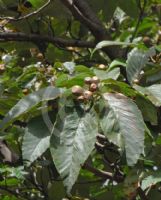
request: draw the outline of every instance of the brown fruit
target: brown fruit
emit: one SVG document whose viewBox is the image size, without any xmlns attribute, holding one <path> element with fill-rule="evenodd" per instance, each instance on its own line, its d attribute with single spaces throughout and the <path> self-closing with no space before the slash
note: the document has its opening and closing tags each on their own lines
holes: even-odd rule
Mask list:
<svg viewBox="0 0 161 200">
<path fill-rule="evenodd" d="M 35 57 L 39 52 L 40 51 L 36 48 L 30 48 L 30 52 L 32 57 Z"/>
<path fill-rule="evenodd" d="M 50 66 L 48 68 L 47 66 L 46 72 L 47 70 L 47 74 L 52 75 L 53 73 L 53 68 L 54 67 Z"/>
<path fill-rule="evenodd" d="M 92 92 L 87 90 L 87 91 L 84 92 L 84 98 L 88 100 L 92 98 L 93 94 Z"/>
<path fill-rule="evenodd" d="M 98 85 L 96 83 L 92 83 L 90 86 L 90 88 L 89 88 L 91 92 L 93 92 L 97 90 L 98 89 Z"/>
<path fill-rule="evenodd" d="M 77 100 L 81 102 L 82 102 L 86 99 L 85 98 L 82 94 L 81 96 L 77 97 Z"/>
<path fill-rule="evenodd" d="M 38 53 L 36 56 L 37 59 L 42 60 L 44 59 L 44 57 L 42 53 Z"/>
<path fill-rule="evenodd" d="M 72 94 L 76 95 L 77 96 L 82 95 L 84 91 L 82 87 L 78 85 L 76 85 L 72 87 Z"/>
<path fill-rule="evenodd" d="M 4 64 L 0 64 L 0 74 L 2 74 L 5 70 L 5 65 Z"/>
<path fill-rule="evenodd" d="M 139 82 L 139 80 L 138 79 L 134 79 L 133 82 L 133 83 L 138 84 Z"/>
<path fill-rule="evenodd" d="M 92 83 L 94 83 L 98 84 L 100 81 L 100 80 L 97 76 L 93 76 L 92 79 Z"/>
<path fill-rule="evenodd" d="M 148 47 L 149 47 L 153 44 L 152 43 L 151 39 L 147 36 L 146 35 L 143 39 L 143 43 Z"/>
<path fill-rule="evenodd" d="M 29 94 L 29 89 L 26 88 L 22 90 L 23 94 L 25 95 Z"/>
<path fill-rule="evenodd" d="M 84 81 L 86 85 L 87 83 L 89 86 L 92 82 L 92 78 L 90 77 L 85 77 Z"/>
</svg>

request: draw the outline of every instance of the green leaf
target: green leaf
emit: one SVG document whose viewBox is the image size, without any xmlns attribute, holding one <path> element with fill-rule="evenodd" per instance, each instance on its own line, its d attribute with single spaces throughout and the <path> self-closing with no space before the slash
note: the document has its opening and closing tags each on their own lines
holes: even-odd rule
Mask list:
<svg viewBox="0 0 161 200">
<path fill-rule="evenodd" d="M 112 45 L 123 46 L 135 45 L 132 43 L 125 42 L 115 41 L 103 41 L 99 42 L 96 46 L 96 49 L 101 49 L 108 46 L 114 46 Z"/>
<path fill-rule="evenodd" d="M 156 184 L 160 182 L 161 182 L 161 173 L 155 173 L 143 179 L 141 184 L 141 188 L 144 190 L 151 186 Z"/>
<path fill-rule="evenodd" d="M 23 156 L 23 160 L 28 161 L 30 162 L 27 164 L 30 164 L 43 154 L 49 147 L 50 132 L 44 121 L 42 117 L 36 117 L 30 121 L 25 129 L 25 134 L 23 138 L 22 151 Z"/>
<path fill-rule="evenodd" d="M 76 65 L 75 64 L 74 62 L 64 62 L 63 65 L 65 68 L 66 69 L 68 70 L 71 75 L 75 70 Z"/>
<path fill-rule="evenodd" d="M 112 46 L 133 46 L 137 44 L 127 42 L 113 41 L 102 41 L 98 43 L 95 48 L 92 52 L 92 56 L 95 52 L 96 51 L 105 47 Z"/>
<path fill-rule="evenodd" d="M 99 79 L 102 80 L 110 79 L 117 80 L 120 74 L 120 68 L 115 68 L 111 70 L 102 71 L 104 70 L 94 69 L 94 72 Z"/>
<path fill-rule="evenodd" d="M 2 96 L 4 89 L 4 87 L 1 83 L 0 85 L 0 97 Z"/>
<path fill-rule="evenodd" d="M 9 187 L 16 186 L 21 183 L 22 180 L 21 179 L 13 178 L 7 178 L 6 180 L 0 181 L 0 186 L 6 186 L 7 185 Z"/>
<path fill-rule="evenodd" d="M 155 84 L 153 85 L 146 88 L 146 90 L 148 91 L 148 95 L 147 93 L 149 99 L 157 106 L 161 106 L 161 84 Z"/>
<path fill-rule="evenodd" d="M 43 101 L 49 100 L 51 99 L 55 99 L 61 95 L 61 90 L 57 88 L 55 88 L 51 86 L 44 88 L 39 90 L 39 91 L 34 92 L 28 95 L 22 99 L 7 113 L 5 117 L 0 123 L 0 129 L 5 128 L 8 123 L 15 120 L 18 117 L 24 113 L 25 113 L 31 109 L 33 107 L 39 103 Z"/>
<path fill-rule="evenodd" d="M 91 74 L 83 73 L 79 73 L 81 74 L 76 75 L 68 80 L 69 81 L 64 82 L 64 86 L 68 88 L 73 87 L 71 86 L 78 85 L 83 86 L 84 84 L 84 78 L 88 76 L 91 76 Z"/>
<path fill-rule="evenodd" d="M 155 142 L 157 143 L 155 144 L 161 145 L 161 134 L 159 132 L 159 134 Z"/>
<path fill-rule="evenodd" d="M 127 20 L 127 16 L 125 12 L 119 7 L 117 7 L 114 13 L 114 16 L 113 16 L 115 20 L 117 20 L 119 23 L 120 25 L 126 18 Z"/>
<path fill-rule="evenodd" d="M 144 87 L 146 88 L 136 85 L 134 85 L 134 88 L 142 94 L 147 96 L 147 97 L 154 105 L 158 107 L 161 106 L 161 84 L 155 84 L 153 85 L 148 87 Z"/>
<path fill-rule="evenodd" d="M 116 92 L 124 94 L 126 96 L 135 97 L 136 95 L 136 91 L 127 84 L 123 82 L 119 81 L 114 81 L 116 80 L 108 79 L 110 80 L 105 80 L 103 81 L 105 85 L 106 90 L 103 91 L 104 93 L 108 91 L 113 92 L 113 91 Z"/>
<path fill-rule="evenodd" d="M 66 74 L 62 74 L 59 76 L 58 77 L 55 82 L 56 87 L 65 87 L 66 85 L 67 80 L 68 82 L 68 75 Z"/>
<path fill-rule="evenodd" d="M 161 65 L 157 65 L 153 67 L 153 63 L 152 66 L 153 68 L 145 72 L 142 79 L 141 78 L 141 83 L 145 84 L 144 83 L 145 81 L 146 85 L 150 85 L 158 83 L 161 81 Z"/>
<path fill-rule="evenodd" d="M 109 69 L 111 69 L 117 66 L 121 66 L 126 67 L 126 63 L 123 62 L 118 60 L 115 60 L 111 62 L 109 66 Z"/>
<path fill-rule="evenodd" d="M 111 142 L 118 146 L 122 149 L 124 148 L 124 142 L 123 137 L 120 132 L 120 129 L 118 121 L 116 118 L 115 114 L 113 110 L 107 107 L 106 106 L 101 114 L 100 123 L 100 124 L 103 131 L 105 135 L 108 139 Z"/>
<path fill-rule="evenodd" d="M 155 49 L 153 48 L 149 49 L 147 52 L 139 50 L 136 48 L 135 48 L 128 54 L 127 65 L 126 71 L 127 73 L 127 78 L 130 83 L 130 84 L 134 84 L 133 83 L 136 79 L 138 80 L 140 79 L 140 75 L 141 71 L 146 65 L 148 62 L 149 57 L 155 55 Z"/>
<path fill-rule="evenodd" d="M 81 167 L 84 163 L 90 154 L 93 149 L 96 140 L 96 136 L 98 132 L 98 127 L 96 117 L 91 113 L 85 113 L 80 110 L 80 108 L 76 109 L 73 104 L 70 106 L 64 106 L 59 113 L 55 126 L 51 139 L 51 153 L 56 167 L 62 178 L 68 193 L 69 193 L 79 174 Z"/>
<path fill-rule="evenodd" d="M 149 121 L 152 125 L 157 125 L 158 121 L 157 116 L 157 108 L 147 99 L 142 96 L 138 95 L 140 96 L 136 96 L 135 101 L 137 105 L 141 111 L 144 119 L 145 121 Z"/>
<path fill-rule="evenodd" d="M 101 124 L 102 128 L 108 138 L 109 134 L 114 130 L 122 135 L 124 140 L 126 153 L 126 157 L 128 165 L 131 166 L 135 164 L 139 158 L 140 154 L 143 153 L 144 147 L 144 132 L 145 128 L 143 119 L 140 111 L 132 100 L 121 94 L 106 93 L 103 95 L 106 105 L 108 108 L 103 117 Z M 109 114 L 113 113 L 112 114 L 109 118 Z M 113 111 L 110 111 L 109 113 L 109 109 Z M 109 124 L 107 128 L 107 123 Z"/>
<path fill-rule="evenodd" d="M 41 0 L 35 0 L 37 1 L 33 0 L 27 0 L 34 6 L 32 7 L 38 8 L 42 6 L 44 2 Z M 45 4 L 47 2 L 46 0 Z"/>
<path fill-rule="evenodd" d="M 87 75 L 91 75 L 92 77 L 93 73 L 90 68 L 83 65 L 78 65 L 75 67 L 75 71 L 78 73 L 86 73 Z"/>
</svg>

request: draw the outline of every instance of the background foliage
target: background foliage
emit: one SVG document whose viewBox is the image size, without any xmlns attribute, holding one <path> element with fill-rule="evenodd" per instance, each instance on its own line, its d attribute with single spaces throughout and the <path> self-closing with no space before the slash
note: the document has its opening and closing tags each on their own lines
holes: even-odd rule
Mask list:
<svg viewBox="0 0 161 200">
<path fill-rule="evenodd" d="M 5 200 L 29 199 L 64 200 L 70 199 L 77 200 L 104 200 L 108 198 L 112 200 L 120 200 L 161 199 L 161 108 L 161 7 L 160 0 L 81 0 L 51 0 L 47 1 L 37 0 L 0 0 L 0 120 L 0 199 Z"/>
</svg>

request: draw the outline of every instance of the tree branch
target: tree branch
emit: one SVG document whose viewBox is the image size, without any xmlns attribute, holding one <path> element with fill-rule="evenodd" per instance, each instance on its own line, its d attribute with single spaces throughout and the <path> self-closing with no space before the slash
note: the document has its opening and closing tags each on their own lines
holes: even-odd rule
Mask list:
<svg viewBox="0 0 161 200">
<path fill-rule="evenodd" d="M 61 0 L 62 3 L 72 12 L 73 16 L 83 24 L 86 25 L 98 41 L 102 40 L 103 38 L 107 37 L 107 34 L 105 29 L 101 23 L 98 19 L 94 12 L 93 12 L 86 1 L 82 0 L 81 1 L 79 0 Z"/>
<path fill-rule="evenodd" d="M 11 32 L 1 32 L 0 35 L 0 42 L 11 41 L 29 41 L 35 43 L 41 42 L 50 43 L 58 47 L 75 47 L 90 48 L 94 48 L 97 42 L 101 41 L 104 40 L 111 40 L 111 39 L 102 23 L 101 22 L 85 0 L 60 0 L 71 12 L 76 19 L 78 20 L 89 29 L 95 38 L 96 42 L 91 42 L 72 39 L 65 39 L 58 37 L 42 35 L 34 34 L 30 34 L 19 32 L 15 33 Z M 122 49 L 120 52 L 120 47 L 112 46 L 108 47 L 106 47 L 102 50 L 110 57 L 108 58 L 114 59 L 122 56 Z M 33 15 L 35 15 L 48 6 L 51 1 L 51 0 L 48 1 L 48 2 L 38 9 L 38 10 L 21 17 L 17 18 L 18 19 L 9 17 L 8 20 L 11 21 L 16 21 L 23 20 Z M 6 18 L 1 18 L 4 19 Z"/>
<path fill-rule="evenodd" d="M 97 42 L 99 42 L 105 40 L 111 40 L 111 38 L 110 36 L 103 25 L 100 21 L 97 16 L 93 11 L 85 0 L 60 0 L 71 12 L 74 17 L 89 29 L 95 38 Z M 117 58 L 122 56 L 122 52 L 120 52 L 120 47 L 114 47 L 110 46 L 112 47 L 107 47 L 103 49 L 105 53 L 107 53 L 110 58 L 113 59 L 117 57 Z"/>
<path fill-rule="evenodd" d="M 26 19 L 37 14 L 47 7 L 51 2 L 51 0 L 48 0 L 44 5 L 35 11 L 32 12 L 26 15 L 22 16 L 18 18 L 8 17 L 0 17 L 0 20 L 17 21 L 18 21 Z"/>
<path fill-rule="evenodd" d="M 62 47 L 79 47 L 90 48 L 94 48 L 96 43 L 92 42 L 77 40 L 69 39 L 65 39 L 58 37 L 47 36 L 43 35 L 44 36 L 37 34 L 30 34 L 19 32 L 2 32 L 4 33 L 0 33 L 0 42 L 13 41 L 27 41 L 35 43 L 37 42 L 41 42 L 52 43 L 54 45 Z"/>
</svg>

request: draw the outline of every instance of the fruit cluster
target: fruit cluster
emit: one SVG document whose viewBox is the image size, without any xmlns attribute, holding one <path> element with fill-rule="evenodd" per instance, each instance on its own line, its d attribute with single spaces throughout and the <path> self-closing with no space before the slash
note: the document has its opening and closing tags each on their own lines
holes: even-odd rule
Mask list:
<svg viewBox="0 0 161 200">
<path fill-rule="evenodd" d="M 75 97 L 76 95 L 76 99 L 79 101 L 90 100 L 93 98 L 93 93 L 98 90 L 98 85 L 100 81 L 100 79 L 96 76 L 92 76 L 94 77 L 86 77 L 84 80 L 85 84 L 88 85 L 88 89 L 85 89 L 78 85 L 73 86 L 72 89 L 72 93 Z"/>
</svg>

